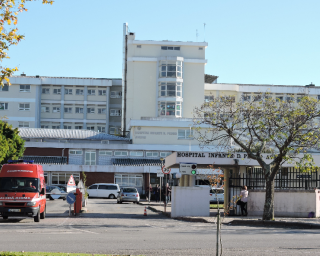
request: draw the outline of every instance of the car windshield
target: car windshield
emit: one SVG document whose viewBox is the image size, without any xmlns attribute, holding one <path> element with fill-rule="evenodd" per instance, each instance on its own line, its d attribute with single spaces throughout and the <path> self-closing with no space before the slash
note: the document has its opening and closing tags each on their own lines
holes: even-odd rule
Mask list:
<svg viewBox="0 0 320 256">
<path fill-rule="evenodd" d="M 39 181 L 40 180 L 36 178 L 22 177 L 2 177 L 4 178 L 0 178 L 0 192 L 39 192 L 38 185 Z"/>
<path fill-rule="evenodd" d="M 134 188 L 125 188 L 124 187 L 123 192 L 130 193 L 137 193 L 137 190 Z"/>
</svg>

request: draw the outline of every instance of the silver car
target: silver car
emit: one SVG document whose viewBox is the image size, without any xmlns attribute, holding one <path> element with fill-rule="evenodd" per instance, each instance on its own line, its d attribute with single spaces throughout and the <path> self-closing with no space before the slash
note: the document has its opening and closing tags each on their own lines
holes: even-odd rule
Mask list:
<svg viewBox="0 0 320 256">
<path fill-rule="evenodd" d="M 126 188 L 121 188 L 119 193 L 118 194 L 117 199 L 117 203 L 128 202 L 139 203 L 140 199 L 139 193 L 136 188 L 132 187 L 124 187 Z"/>
</svg>

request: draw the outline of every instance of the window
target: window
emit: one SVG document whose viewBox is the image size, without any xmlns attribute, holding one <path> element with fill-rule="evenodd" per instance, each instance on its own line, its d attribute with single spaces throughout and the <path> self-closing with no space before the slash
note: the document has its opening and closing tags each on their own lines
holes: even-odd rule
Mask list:
<svg viewBox="0 0 320 256">
<path fill-rule="evenodd" d="M 90 125 L 92 126 L 88 125 L 87 128 L 87 130 L 91 130 L 94 131 L 95 130 L 95 126 Z"/>
<path fill-rule="evenodd" d="M 109 129 L 109 133 L 112 135 L 116 134 L 117 132 L 117 128 L 115 127 L 110 127 Z"/>
<path fill-rule="evenodd" d="M 9 86 L 8 85 L 5 85 L 1 87 L 0 85 L 0 91 L 9 91 Z"/>
<path fill-rule="evenodd" d="M 161 46 L 161 50 L 180 50 L 180 47 L 166 46 Z"/>
<path fill-rule="evenodd" d="M 94 151 L 86 151 L 85 154 L 85 165 L 95 165 L 96 163 L 96 152 Z"/>
<path fill-rule="evenodd" d="M 44 113 L 49 113 L 50 112 L 50 108 L 45 106 L 41 106 L 41 112 Z"/>
<path fill-rule="evenodd" d="M 162 97 L 182 97 L 182 83 L 178 82 L 177 83 L 167 82 L 169 83 L 164 82 L 160 82 L 159 85 L 159 96 Z"/>
<path fill-rule="evenodd" d="M 128 152 L 126 151 L 115 151 L 114 154 L 114 156 L 128 156 Z"/>
<path fill-rule="evenodd" d="M 261 101 L 262 99 L 262 95 L 255 95 L 254 94 L 253 99 L 256 103 L 256 101 Z"/>
<path fill-rule="evenodd" d="M 49 125 L 41 125 L 41 129 L 42 128 L 48 129 L 49 127 Z"/>
<path fill-rule="evenodd" d="M 99 153 L 99 155 L 110 156 L 112 156 L 112 151 L 110 151 L 100 150 Z"/>
<path fill-rule="evenodd" d="M 73 89 L 65 89 L 65 94 L 68 95 L 72 95 L 73 93 Z"/>
<path fill-rule="evenodd" d="M 72 155 L 82 155 L 83 153 L 83 151 L 81 150 L 69 150 L 69 154 Z"/>
<path fill-rule="evenodd" d="M 19 127 L 29 127 L 29 122 L 19 122 Z"/>
<path fill-rule="evenodd" d="M 121 116 L 121 110 L 119 109 L 110 109 L 110 116 Z"/>
<path fill-rule="evenodd" d="M 67 184 L 71 174 L 73 177 L 77 186 L 78 182 L 79 184 L 80 177 L 79 173 L 52 173 L 52 183 L 50 184 L 58 184 L 65 185 Z"/>
<path fill-rule="evenodd" d="M 160 157 L 163 157 L 164 158 L 172 154 L 171 152 L 160 152 Z"/>
<path fill-rule="evenodd" d="M 182 62 L 180 61 L 167 61 L 165 62 L 161 62 L 160 65 L 160 77 L 169 77 L 178 78 L 182 78 Z"/>
<path fill-rule="evenodd" d="M 283 101 L 283 96 L 276 96 L 276 101 L 278 102 Z"/>
<path fill-rule="evenodd" d="M 191 129 L 178 129 L 178 139 L 193 139 L 193 130 Z"/>
<path fill-rule="evenodd" d="M 111 91 L 110 94 L 110 98 L 121 98 L 122 96 L 122 91 Z"/>
<path fill-rule="evenodd" d="M 83 127 L 84 126 L 75 126 L 75 129 L 81 130 Z"/>
<path fill-rule="evenodd" d="M 249 95 L 244 95 L 243 98 L 244 101 L 251 101 L 251 96 Z"/>
<path fill-rule="evenodd" d="M 95 95 L 95 90 L 93 89 L 88 89 L 88 95 Z"/>
<path fill-rule="evenodd" d="M 87 108 L 87 113 L 93 113 L 94 115 L 95 111 L 95 108 Z"/>
<path fill-rule="evenodd" d="M 84 90 L 82 89 L 76 89 L 76 95 L 83 95 L 84 94 Z"/>
<path fill-rule="evenodd" d="M 199 50 L 203 50 L 203 47 L 199 47 Z"/>
<path fill-rule="evenodd" d="M 60 111 L 60 107 L 53 107 L 53 111 L 51 112 L 55 113 L 59 113 Z"/>
<path fill-rule="evenodd" d="M 215 101 L 214 100 L 214 96 L 205 96 L 205 102 Z"/>
<path fill-rule="evenodd" d="M 98 185 L 92 185 L 87 189 L 97 189 L 98 187 Z"/>
<path fill-rule="evenodd" d="M 146 157 L 159 157 L 159 152 L 146 152 Z"/>
<path fill-rule="evenodd" d="M 130 151 L 130 156 L 141 157 L 143 157 L 143 151 Z"/>
<path fill-rule="evenodd" d="M 20 92 L 30 92 L 30 85 L 20 85 Z"/>
<path fill-rule="evenodd" d="M 141 48 L 141 45 L 137 45 L 137 48 Z"/>
<path fill-rule="evenodd" d="M 8 103 L 0 103 L 0 110 L 7 110 L 8 108 Z"/>
<path fill-rule="evenodd" d="M 30 103 L 20 103 L 19 106 L 19 110 L 22 111 L 26 111 L 30 110 Z"/>
<path fill-rule="evenodd" d="M 98 114 L 106 114 L 106 108 L 98 108 Z"/>
<path fill-rule="evenodd" d="M 221 102 L 235 102 L 235 96 L 221 96 L 220 99 Z M 253 97 L 258 97 L 256 96 L 255 96 Z M 259 96 L 261 97 L 260 94 Z"/>
<path fill-rule="evenodd" d="M 182 113 L 181 112 L 181 102 L 159 102 L 158 110 L 159 112 L 159 116 L 172 116 L 181 117 Z"/>
<path fill-rule="evenodd" d="M 72 126 L 70 125 L 64 125 L 64 129 L 72 129 Z"/>
<path fill-rule="evenodd" d="M 64 110 L 65 113 L 72 113 L 72 108 L 70 107 L 65 107 Z"/>
<path fill-rule="evenodd" d="M 53 94 L 61 94 L 61 89 L 53 89 Z"/>
<path fill-rule="evenodd" d="M 143 178 L 141 174 L 115 174 L 115 183 L 119 185 L 121 187 L 128 187 L 126 186 L 134 187 L 138 187 L 142 188 L 143 184 Z"/>
<path fill-rule="evenodd" d="M 105 96 L 106 94 L 106 90 L 98 90 L 98 95 L 101 96 Z"/>
<path fill-rule="evenodd" d="M 48 88 L 42 88 L 42 94 L 50 94 L 50 89 Z"/>
<path fill-rule="evenodd" d="M 105 133 L 105 126 L 98 126 L 97 128 L 99 132 L 101 132 Z"/>
<path fill-rule="evenodd" d="M 60 129 L 60 125 L 52 125 L 52 129 Z"/>
<path fill-rule="evenodd" d="M 81 107 L 76 107 L 75 109 L 75 113 L 83 113 L 83 108 Z"/>
</svg>

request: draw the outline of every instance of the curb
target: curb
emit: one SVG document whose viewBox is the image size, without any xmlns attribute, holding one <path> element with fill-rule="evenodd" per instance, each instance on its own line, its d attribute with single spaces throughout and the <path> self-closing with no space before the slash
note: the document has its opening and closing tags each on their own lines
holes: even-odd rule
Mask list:
<svg viewBox="0 0 320 256">
<path fill-rule="evenodd" d="M 269 227 L 286 228 L 305 229 L 320 229 L 320 224 L 308 223 L 295 222 L 275 221 L 252 220 L 251 220 L 234 220 L 228 223 L 223 223 L 223 225 L 245 226 L 264 227 Z"/>
</svg>

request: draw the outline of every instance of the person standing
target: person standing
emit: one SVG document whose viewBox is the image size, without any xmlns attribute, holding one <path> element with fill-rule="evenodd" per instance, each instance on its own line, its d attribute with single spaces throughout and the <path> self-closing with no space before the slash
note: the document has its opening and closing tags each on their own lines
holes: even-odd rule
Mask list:
<svg viewBox="0 0 320 256">
<path fill-rule="evenodd" d="M 243 186 L 241 191 L 240 194 L 240 200 L 241 214 L 245 216 L 247 216 L 247 205 L 248 195 L 247 186 Z"/>
<path fill-rule="evenodd" d="M 171 200 L 171 189 L 169 185 L 169 183 L 167 183 L 166 186 L 166 203 L 167 205 L 170 200 L 171 202 L 170 198 Z"/>
<path fill-rule="evenodd" d="M 156 202 L 158 203 L 160 200 L 160 188 L 158 184 L 157 184 L 155 188 L 155 192 Z"/>
</svg>

